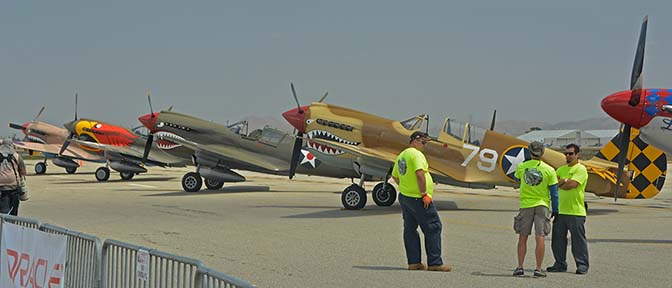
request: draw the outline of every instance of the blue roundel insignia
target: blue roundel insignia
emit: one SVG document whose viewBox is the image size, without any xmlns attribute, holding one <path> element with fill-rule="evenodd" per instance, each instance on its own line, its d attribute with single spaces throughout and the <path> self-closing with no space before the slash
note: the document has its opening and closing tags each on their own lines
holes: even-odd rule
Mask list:
<svg viewBox="0 0 672 288">
<path fill-rule="evenodd" d="M 517 145 L 507 148 L 500 158 L 500 167 L 504 174 L 512 181 L 519 182 L 519 179 L 515 177 L 515 172 L 518 165 L 523 162 L 531 159 L 530 153 L 526 146 L 522 145 Z"/>
</svg>

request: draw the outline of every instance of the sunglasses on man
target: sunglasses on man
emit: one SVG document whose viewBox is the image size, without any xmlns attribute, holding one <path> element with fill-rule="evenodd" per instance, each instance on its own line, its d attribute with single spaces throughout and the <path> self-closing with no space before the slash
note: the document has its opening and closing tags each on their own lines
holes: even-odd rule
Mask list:
<svg viewBox="0 0 672 288">
<path fill-rule="evenodd" d="M 574 152 L 564 152 L 565 155 L 570 156 L 577 154 Z"/>
</svg>

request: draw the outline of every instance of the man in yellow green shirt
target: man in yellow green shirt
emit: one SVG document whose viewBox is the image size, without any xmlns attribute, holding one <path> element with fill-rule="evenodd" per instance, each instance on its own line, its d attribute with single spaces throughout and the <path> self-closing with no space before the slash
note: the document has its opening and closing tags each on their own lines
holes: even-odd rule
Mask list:
<svg viewBox="0 0 672 288">
<path fill-rule="evenodd" d="M 589 267 L 589 260 L 587 240 L 585 234 L 585 224 L 587 212 L 584 203 L 584 198 L 585 188 L 587 184 L 588 176 L 586 167 L 579 162 L 580 147 L 575 144 L 566 145 L 565 154 L 567 164 L 562 166 L 557 169 L 558 182 L 559 188 L 559 216 L 554 218 L 551 245 L 555 260 L 554 266 L 547 267 L 547 272 L 565 272 L 567 269 L 566 254 L 567 248 L 567 232 L 569 231 L 571 235 L 572 254 L 576 263 L 576 274 L 586 274 Z"/>
<path fill-rule="evenodd" d="M 422 151 L 430 138 L 426 133 L 417 131 L 410 134 L 410 147 L 401 152 L 396 159 L 392 174 L 393 179 L 399 186 L 399 200 L 402 210 L 402 215 L 404 223 L 404 229 L 403 236 L 409 270 L 425 270 L 425 265 L 421 262 L 422 257 L 420 239 L 417 229 L 419 225 L 425 236 L 425 248 L 427 256 L 427 270 L 432 271 L 450 272 L 452 268 L 443 264 L 441 253 L 441 238 L 442 224 L 436 208 L 432 202 L 433 196 L 433 179 L 428 170 L 429 165 Z"/>
<path fill-rule="evenodd" d="M 528 237 L 531 233 L 533 223 L 535 228 L 535 232 L 536 250 L 535 248 L 536 268 L 534 271 L 534 277 L 545 277 L 546 273 L 541 268 L 544 256 L 545 248 L 544 237 L 550 233 L 551 227 L 551 215 L 557 215 L 558 204 L 557 177 L 554 169 L 550 166 L 542 161 L 541 158 L 544 152 L 544 147 L 543 143 L 535 141 L 528 145 L 528 149 L 531 157 L 531 159 L 521 163 L 516 167 L 515 177 L 520 179 L 520 208 L 519 213 L 514 219 L 514 230 L 519 236 L 517 248 L 518 265 L 513 274 L 515 276 L 524 276 L 523 264 L 527 250 L 527 243 Z M 551 214 L 551 206 L 554 212 Z"/>
</svg>

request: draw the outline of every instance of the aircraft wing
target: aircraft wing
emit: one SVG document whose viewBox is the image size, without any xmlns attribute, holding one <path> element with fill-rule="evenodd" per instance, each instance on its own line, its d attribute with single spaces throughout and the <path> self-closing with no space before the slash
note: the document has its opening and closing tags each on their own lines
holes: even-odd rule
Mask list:
<svg viewBox="0 0 672 288">
<path fill-rule="evenodd" d="M 136 151 L 126 146 L 118 146 L 87 141 L 75 139 L 70 140 L 74 143 L 99 149 L 109 153 L 109 152 L 123 154 L 140 158 L 142 158 L 142 152 Z"/>
<path fill-rule="evenodd" d="M 60 152 L 62 145 L 60 144 L 45 144 L 32 142 L 14 141 L 13 144 L 17 148 L 35 151 L 43 153 L 52 154 L 57 154 Z M 61 155 L 71 158 L 80 160 L 95 161 L 101 161 L 103 158 L 100 156 L 86 151 L 78 147 L 74 146 L 69 146 Z"/>
<path fill-rule="evenodd" d="M 209 153 L 228 161 L 241 163 L 258 167 L 268 170 L 277 172 L 282 171 L 287 171 L 289 168 L 289 163 L 279 159 L 271 157 L 267 157 L 262 154 L 249 151 L 238 147 L 219 144 L 202 144 L 184 139 L 170 138 L 166 138 L 158 136 L 159 139 L 168 141 L 179 144 L 196 151 Z"/>
</svg>

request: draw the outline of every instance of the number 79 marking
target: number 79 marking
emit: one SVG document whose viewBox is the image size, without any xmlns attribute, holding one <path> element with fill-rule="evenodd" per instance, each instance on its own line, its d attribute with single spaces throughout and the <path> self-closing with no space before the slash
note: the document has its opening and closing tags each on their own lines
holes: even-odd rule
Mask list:
<svg viewBox="0 0 672 288">
<path fill-rule="evenodd" d="M 496 161 L 498 158 L 498 153 L 494 150 L 486 148 L 481 149 L 479 147 L 468 143 L 464 143 L 463 148 L 471 150 L 471 152 L 462 163 L 461 166 L 466 167 L 476 155 L 477 153 L 479 154 L 479 160 L 476 165 L 478 169 L 488 172 L 492 172 L 496 167 Z M 479 148 L 481 153 L 478 153 Z"/>
</svg>

